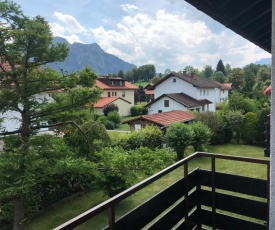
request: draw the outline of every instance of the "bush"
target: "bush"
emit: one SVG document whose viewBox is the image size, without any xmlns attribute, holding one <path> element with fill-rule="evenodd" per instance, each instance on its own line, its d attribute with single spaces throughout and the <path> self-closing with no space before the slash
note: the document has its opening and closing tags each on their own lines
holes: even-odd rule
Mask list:
<svg viewBox="0 0 275 230">
<path fill-rule="evenodd" d="M 106 106 L 104 106 L 103 111 L 104 115 L 107 116 L 108 116 L 109 113 L 114 111 L 118 112 L 119 110 L 118 106 L 116 104 L 112 103 L 113 104 L 110 104 Z"/>
<path fill-rule="evenodd" d="M 195 152 L 198 151 L 205 151 L 205 147 L 204 146 L 209 142 L 211 135 L 211 131 L 208 127 L 208 126 L 203 123 L 199 121 L 191 124 L 191 127 L 194 133 L 193 141 L 192 145 L 193 147 Z"/>
<path fill-rule="evenodd" d="M 107 117 L 102 115 L 103 116 L 99 116 L 97 120 L 99 122 L 100 122 L 104 123 L 107 119 Z"/>
<path fill-rule="evenodd" d="M 131 132 L 130 136 L 129 136 L 127 145 L 127 149 L 135 149 L 141 147 L 141 146 L 151 148 L 149 149 L 159 148 L 162 146 L 163 140 L 163 134 L 161 130 L 156 126 L 147 126 L 138 131 L 135 131 Z"/>
<path fill-rule="evenodd" d="M 137 116 L 141 114 L 141 110 L 142 110 L 141 106 L 132 106 L 130 110 L 131 114 L 131 116 Z"/>
<path fill-rule="evenodd" d="M 142 114 L 143 115 L 149 114 L 148 113 L 148 109 L 145 107 L 143 107 L 141 112 Z"/>
<path fill-rule="evenodd" d="M 227 143 L 231 141 L 233 134 L 232 130 L 229 125 L 226 121 L 223 115 L 219 115 L 218 113 L 210 112 L 206 112 L 204 113 L 197 113 L 196 116 L 196 120 L 201 122 L 208 126 L 208 127 L 211 131 L 210 143 L 213 144 L 218 144 Z"/>
<path fill-rule="evenodd" d="M 107 120 L 105 121 L 104 122 L 105 128 L 108 130 L 114 130 L 115 129 L 115 125 L 113 121 Z"/>
<path fill-rule="evenodd" d="M 262 109 L 258 114 L 258 119 L 257 132 L 255 138 L 256 139 L 256 143 L 255 144 L 265 147 L 265 139 L 266 124 L 264 123 L 269 122 L 270 119 L 268 115 L 270 114 L 270 108 L 265 108 L 267 109 Z"/>
<path fill-rule="evenodd" d="M 244 119 L 243 124 L 241 128 L 241 138 L 244 143 L 248 144 L 252 144 L 255 140 L 256 135 L 257 131 L 257 127 L 258 119 L 256 114 L 252 112 L 249 112 L 244 115 Z"/>
<path fill-rule="evenodd" d="M 118 112 L 114 111 L 110 112 L 109 111 L 107 118 L 108 120 L 113 122 L 115 125 L 115 127 L 119 127 L 118 126 L 121 122 L 121 117 Z"/>
</svg>

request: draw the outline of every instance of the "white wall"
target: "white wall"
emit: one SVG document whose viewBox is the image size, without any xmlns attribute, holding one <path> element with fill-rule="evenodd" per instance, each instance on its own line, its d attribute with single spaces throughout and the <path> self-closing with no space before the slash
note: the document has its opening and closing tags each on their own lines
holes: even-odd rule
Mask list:
<svg viewBox="0 0 275 230">
<path fill-rule="evenodd" d="M 194 98 L 198 97 L 197 96 L 197 87 L 193 87 L 193 85 L 177 77 L 171 77 L 166 80 L 158 85 L 156 87 L 154 91 L 155 95 L 155 98 L 157 98 L 162 95 L 164 94 L 179 93 L 184 93 Z M 176 79 L 176 82 L 173 82 L 173 79 Z"/>
<path fill-rule="evenodd" d="M 120 97 L 132 103 L 133 106 L 134 104 L 134 90 L 104 90 L 102 94 L 101 93 L 101 97 L 108 97 L 108 92 L 110 92 L 110 96 L 112 97 Z M 123 97 L 123 92 L 125 93 L 125 97 Z M 116 92 L 116 96 L 115 95 Z"/>
<path fill-rule="evenodd" d="M 166 97 L 164 97 L 154 103 L 149 107 L 148 108 L 148 112 L 149 114 L 153 114 L 158 113 L 159 110 L 162 110 L 162 112 L 168 112 L 174 110 L 180 110 L 187 111 L 188 109 L 181 104 L 175 101 L 170 98 Z M 169 107 L 164 107 L 164 100 L 169 100 Z"/>
</svg>

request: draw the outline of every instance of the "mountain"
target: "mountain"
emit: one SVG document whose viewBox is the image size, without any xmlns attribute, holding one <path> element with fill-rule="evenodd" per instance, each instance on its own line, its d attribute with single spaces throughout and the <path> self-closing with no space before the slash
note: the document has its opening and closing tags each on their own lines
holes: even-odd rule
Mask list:
<svg viewBox="0 0 275 230">
<path fill-rule="evenodd" d="M 124 61 L 114 55 L 107 53 L 96 43 L 89 44 L 75 43 L 72 44 L 68 43 L 66 39 L 59 37 L 54 37 L 54 44 L 58 43 L 56 42 L 66 43 L 70 49 L 68 57 L 62 62 L 53 63 L 46 65 L 56 70 L 61 70 L 69 72 L 74 72 L 82 69 L 87 64 L 90 68 L 98 74 L 105 75 L 111 73 L 117 74 L 122 69 L 124 73 L 137 67 L 135 65 Z"/>
<path fill-rule="evenodd" d="M 266 65 L 271 65 L 271 58 L 264 58 L 260 59 L 260 60 L 255 62 L 255 64 Z"/>
</svg>

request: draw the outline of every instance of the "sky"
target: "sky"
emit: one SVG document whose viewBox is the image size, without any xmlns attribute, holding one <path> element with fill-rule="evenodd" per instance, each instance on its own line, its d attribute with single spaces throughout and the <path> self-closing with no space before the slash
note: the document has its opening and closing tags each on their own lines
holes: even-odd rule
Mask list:
<svg viewBox="0 0 275 230">
<path fill-rule="evenodd" d="M 39 15 L 45 18 L 50 24 L 53 35 L 65 38 L 71 43 L 77 42 L 87 44 L 98 43 L 105 52 L 115 55 L 125 61 L 139 66 L 147 64 L 153 64 L 156 68 L 156 72 L 163 72 L 167 69 L 175 71 L 183 70 L 187 66 L 192 66 L 201 70 L 206 65 L 210 65 L 215 69 L 220 58 L 225 65 L 230 64 L 232 68 L 237 67 L 242 67 L 249 63 L 253 63 L 263 58 L 272 57 L 269 53 L 263 50 L 222 25 L 198 10 L 183 0 L 66 0 L 14 0 L 22 9 L 25 15 L 32 17 Z"/>
</svg>

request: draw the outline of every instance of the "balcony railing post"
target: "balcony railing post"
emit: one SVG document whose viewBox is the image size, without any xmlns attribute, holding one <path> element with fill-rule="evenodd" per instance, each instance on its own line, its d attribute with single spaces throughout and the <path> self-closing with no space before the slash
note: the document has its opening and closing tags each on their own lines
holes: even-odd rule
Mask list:
<svg viewBox="0 0 275 230">
<path fill-rule="evenodd" d="M 184 164 L 184 172 L 185 188 L 185 200 L 186 204 L 185 215 L 185 229 L 189 229 L 188 226 L 188 163 L 187 160 Z"/>
<path fill-rule="evenodd" d="M 217 229 L 216 228 L 216 199 L 215 195 L 216 197 L 215 191 L 216 193 L 216 189 L 215 172 L 215 158 L 213 155 L 211 158 L 211 173 L 212 179 L 211 177 L 212 185 L 212 214 L 213 230 Z"/>
<path fill-rule="evenodd" d="M 109 219 L 108 217 L 109 221 L 109 229 L 111 230 L 115 230 L 115 211 L 114 206 L 113 206 L 109 208 L 108 213 Z"/>
<path fill-rule="evenodd" d="M 267 164 L 267 229 L 269 229 L 269 221 L 270 205 L 270 164 Z"/>
</svg>

